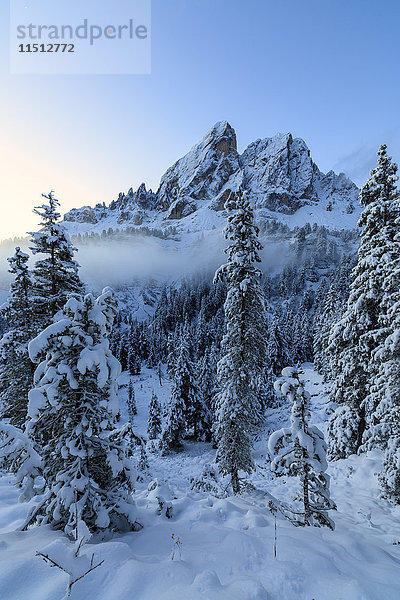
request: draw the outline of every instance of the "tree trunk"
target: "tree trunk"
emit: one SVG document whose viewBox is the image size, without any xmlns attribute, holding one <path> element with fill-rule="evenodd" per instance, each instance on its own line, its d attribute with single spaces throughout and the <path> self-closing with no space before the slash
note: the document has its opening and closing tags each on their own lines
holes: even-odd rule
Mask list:
<svg viewBox="0 0 400 600">
<path fill-rule="evenodd" d="M 231 481 L 234 495 L 236 495 L 240 493 L 240 486 L 238 474 L 238 472 L 236 469 L 232 471 L 231 476 Z"/>
<path fill-rule="evenodd" d="M 365 407 L 363 403 L 360 409 L 360 418 L 357 430 L 356 452 L 358 451 L 362 444 L 363 440 L 363 435 L 365 431 L 366 427 L 365 411 Z"/>
<path fill-rule="evenodd" d="M 304 525 L 306 526 L 310 525 L 310 516 L 309 493 L 309 482 L 308 471 L 306 470 L 304 475 L 303 484 L 303 491 L 304 513 Z"/>
</svg>

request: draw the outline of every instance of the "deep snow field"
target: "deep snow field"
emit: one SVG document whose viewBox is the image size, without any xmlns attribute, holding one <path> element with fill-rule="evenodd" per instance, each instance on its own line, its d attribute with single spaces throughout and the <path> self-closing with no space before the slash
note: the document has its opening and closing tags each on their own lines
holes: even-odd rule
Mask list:
<svg viewBox="0 0 400 600">
<path fill-rule="evenodd" d="M 138 485 L 137 494 L 138 517 L 143 527 L 140 531 L 116 535 L 106 541 L 93 540 L 84 546 L 82 554 L 95 555 L 95 561 L 104 560 L 104 564 L 75 584 L 71 596 L 72 600 L 357 600 L 400 600 L 400 506 L 394 507 L 380 499 L 376 474 L 380 467 L 381 455 L 377 451 L 330 464 L 331 493 L 338 510 L 331 513 L 337 529 L 295 527 L 278 512 L 277 525 L 277 559 L 274 558 L 274 518 L 268 508 L 270 495 L 289 504 L 298 484 L 297 480 L 273 477 L 269 469 L 266 434 L 257 441 L 255 451 L 257 470 L 248 480 L 254 485 L 239 497 L 217 498 L 208 493 L 191 490 L 190 479 L 201 475 L 205 465 L 212 462 L 215 452 L 209 444 L 187 442 L 184 453 L 163 457 L 149 450 L 149 472 Z M 37 527 L 25 532 L 16 531 L 23 521 L 29 505 L 18 503 L 18 491 L 13 487 L 11 475 L 3 474 L 0 478 L 0 600 L 62 600 L 69 576 L 55 568 L 51 568 L 35 555 L 37 551 L 55 552 L 62 557 L 71 553 L 73 545 L 66 537 L 48 527 Z M 138 411 L 136 426 L 137 433 L 145 434 L 150 397 L 153 389 L 163 402 L 169 397 L 170 385 L 165 377 L 161 388 L 155 372 L 144 368 L 142 374 L 133 378 Z M 308 363 L 303 367 L 308 390 L 312 393 L 313 423 L 323 429 L 328 406 L 324 386 Z M 289 407 L 284 405 L 268 414 L 267 422 L 282 427 L 289 416 Z M 121 376 L 121 415 L 126 420 L 127 373 Z M 159 487 L 149 492 L 148 486 L 156 478 Z M 166 500 L 161 515 L 157 495 Z M 171 519 L 165 515 L 167 505 L 172 507 Z M 172 535 L 181 541 L 180 548 L 175 544 Z"/>
</svg>

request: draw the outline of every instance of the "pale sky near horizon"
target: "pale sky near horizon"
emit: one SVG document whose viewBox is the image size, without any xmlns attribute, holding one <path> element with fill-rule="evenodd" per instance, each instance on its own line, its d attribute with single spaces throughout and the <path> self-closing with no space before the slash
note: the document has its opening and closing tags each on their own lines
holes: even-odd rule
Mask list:
<svg viewBox="0 0 400 600">
<path fill-rule="evenodd" d="M 164 171 L 203 136 L 217 120 L 227 119 L 236 130 L 240 152 L 254 139 L 289 131 L 305 140 L 320 170 L 344 171 L 360 186 L 374 165 L 377 146 L 385 142 L 395 162 L 400 162 L 399 51 L 400 1 L 394 0 L 278 0 L 152 0 L 152 73 L 148 75 L 10 75 L 8 61 L 9 2 L 0 0 L 0 75 L 1 91 L 0 198 L 1 204 L 0 239 L 21 234 L 36 227 L 36 219 L 30 210 L 41 201 L 40 193 L 54 189 L 64 212 L 73 207 L 110 201 L 131 186 L 136 187 L 143 181 L 155 190 Z M 119 0 L 113 0 L 117 19 Z"/>
</svg>

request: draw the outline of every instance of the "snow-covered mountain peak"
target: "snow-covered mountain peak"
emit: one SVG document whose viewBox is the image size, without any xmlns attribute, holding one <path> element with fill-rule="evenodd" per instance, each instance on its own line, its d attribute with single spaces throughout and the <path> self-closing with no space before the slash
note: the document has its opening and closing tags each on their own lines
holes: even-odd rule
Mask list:
<svg viewBox="0 0 400 600">
<path fill-rule="evenodd" d="M 241 156 L 241 164 L 244 174 L 245 187 L 254 198 L 255 206 L 264 207 L 274 211 L 289 213 L 295 212 L 300 206 L 319 199 L 314 185 L 315 179 L 322 175 L 310 156 L 310 152 L 303 139 L 293 138 L 291 134 L 287 133 L 256 141 L 248 146 Z"/>
<path fill-rule="evenodd" d="M 254 141 L 239 155 L 235 130 L 227 121 L 218 121 L 203 138 L 169 168 L 162 177 L 156 194 L 147 189 L 143 182 L 135 192 L 132 188 L 125 194 L 121 193 L 108 207 L 103 204 L 70 211 L 65 217 L 70 231 L 83 231 L 83 227 L 74 227 L 73 223 L 90 224 L 96 231 L 121 226 L 147 226 L 161 228 L 173 225 L 184 231 L 200 231 L 207 228 L 212 222 L 212 228 L 219 227 L 220 214 L 229 195 L 242 186 L 253 200 L 260 219 L 271 218 L 285 222 L 291 226 L 315 222 L 335 229 L 355 227 L 359 214 L 357 186 L 342 173 L 322 173 L 312 159 L 306 143 L 300 138 L 293 138 L 292 133 L 278 133 L 274 136 Z"/>
<path fill-rule="evenodd" d="M 225 185 L 235 172 L 240 170 L 235 130 L 226 121 L 220 121 L 214 125 L 198 144 L 192 147 L 190 151 L 167 170 L 161 180 L 157 195 L 157 207 L 168 212 L 167 219 L 179 219 L 192 213 L 199 207 L 198 202 L 206 202 L 223 205 L 224 198 L 220 199 L 221 193 Z"/>
<path fill-rule="evenodd" d="M 207 142 L 211 144 L 216 142 L 216 144 L 221 152 L 226 154 L 232 151 L 237 150 L 237 146 L 236 135 L 235 131 L 232 127 L 226 120 L 222 120 L 214 124 L 214 125 L 204 137 L 198 145 L 200 145 Z M 222 144 L 225 140 L 227 145 Z"/>
</svg>

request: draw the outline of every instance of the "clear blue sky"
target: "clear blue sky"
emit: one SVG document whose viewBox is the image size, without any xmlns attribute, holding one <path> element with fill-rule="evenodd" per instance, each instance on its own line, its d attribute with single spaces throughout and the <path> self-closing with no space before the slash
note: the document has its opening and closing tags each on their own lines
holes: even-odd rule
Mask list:
<svg viewBox="0 0 400 600">
<path fill-rule="evenodd" d="M 322 170 L 343 170 L 361 185 L 374 163 L 377 146 L 385 141 L 394 160 L 400 161 L 399 58 L 400 52 L 400 0 L 173 0 L 152 0 L 152 75 L 33 76 L 10 75 L 8 65 L 8 1 L 2 0 L 0 6 L 1 60 L 1 120 L 0 189 L 3 218 L 0 224 L 0 237 L 21 233 L 35 224 L 29 208 L 39 201 L 41 192 L 54 188 L 65 210 L 73 206 L 112 200 L 118 193 L 143 182 L 156 189 L 163 172 L 205 134 L 214 122 L 226 118 L 237 131 L 239 150 L 255 139 L 289 131 L 306 140 L 314 159 Z M 112 0 L 117 16 L 119 0 Z"/>
</svg>

